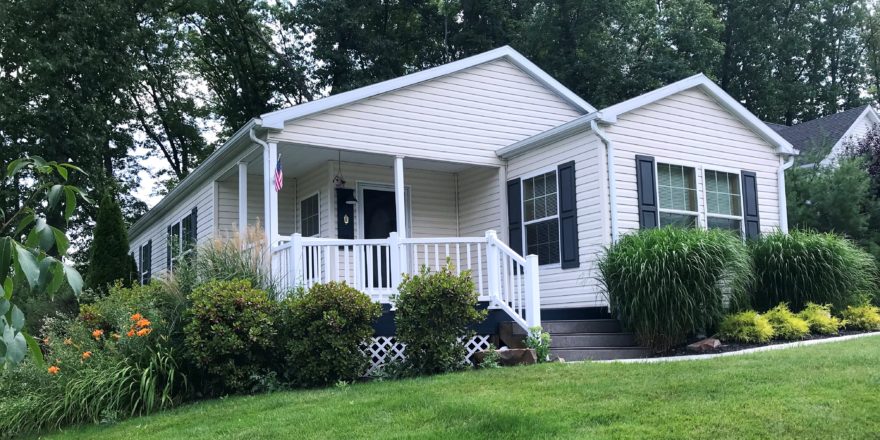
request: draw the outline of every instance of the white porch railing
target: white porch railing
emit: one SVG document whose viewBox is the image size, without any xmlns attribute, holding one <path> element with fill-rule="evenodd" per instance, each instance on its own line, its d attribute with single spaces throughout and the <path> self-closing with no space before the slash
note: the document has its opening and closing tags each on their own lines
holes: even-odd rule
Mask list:
<svg viewBox="0 0 880 440">
<path fill-rule="evenodd" d="M 540 299 L 537 256 L 521 257 L 498 239 L 495 231 L 488 231 L 484 237 L 412 238 L 401 238 L 394 232 L 388 239 L 367 239 L 351 240 L 305 237 L 295 234 L 272 250 L 272 272 L 282 288 L 308 287 L 316 283 L 343 281 L 367 294 L 376 301 L 388 302 L 397 289 L 403 273 L 417 273 L 420 267 L 425 266 L 436 272 L 449 260 L 458 272 L 469 270 L 481 300 L 489 302 L 491 308 L 502 309 L 516 322 L 525 329 L 540 324 Z"/>
</svg>

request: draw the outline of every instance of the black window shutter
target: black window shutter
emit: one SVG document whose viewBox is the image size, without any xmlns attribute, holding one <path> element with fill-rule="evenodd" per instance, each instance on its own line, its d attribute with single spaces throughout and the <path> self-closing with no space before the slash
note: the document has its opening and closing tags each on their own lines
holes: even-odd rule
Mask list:
<svg viewBox="0 0 880 440">
<path fill-rule="evenodd" d="M 659 225 L 657 200 L 656 195 L 655 161 L 653 157 L 648 156 L 636 155 L 636 175 L 638 198 L 639 219 L 640 229 L 646 229 L 655 228 Z"/>
<path fill-rule="evenodd" d="M 521 183 L 520 179 L 515 179 L 507 181 L 508 225 L 508 229 L 509 237 L 508 244 L 512 250 L 516 251 L 518 254 L 523 255 L 522 228 L 522 213 L 521 190 Z"/>
<path fill-rule="evenodd" d="M 566 269 L 579 267 L 579 250 L 577 216 L 575 170 L 574 160 L 558 166 L 557 173 L 559 197 L 559 213 L 561 256 L 561 268 Z"/>
<path fill-rule="evenodd" d="M 193 207 L 191 215 L 191 228 L 190 226 L 191 233 L 189 239 L 190 239 L 190 243 L 195 244 L 197 240 L 197 228 L 198 220 L 197 222 L 198 211 L 198 207 Z"/>
<path fill-rule="evenodd" d="M 152 240 L 149 240 L 144 249 L 144 254 L 143 258 L 144 266 L 142 270 L 144 273 L 143 280 L 143 284 L 149 284 L 151 279 L 152 265 Z"/>
<path fill-rule="evenodd" d="M 171 266 L 172 242 L 172 227 L 170 224 L 167 228 L 166 243 L 166 270 L 170 270 Z"/>
<path fill-rule="evenodd" d="M 747 239 L 754 239 L 760 237 L 760 225 L 756 173 L 748 171 L 742 171 L 741 174 L 743 198 L 745 227 L 745 234 Z"/>
</svg>

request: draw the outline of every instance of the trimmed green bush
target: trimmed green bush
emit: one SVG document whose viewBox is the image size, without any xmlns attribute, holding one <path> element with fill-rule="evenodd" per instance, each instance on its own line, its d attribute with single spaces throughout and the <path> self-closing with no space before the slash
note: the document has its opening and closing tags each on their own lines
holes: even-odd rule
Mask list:
<svg viewBox="0 0 880 440">
<path fill-rule="evenodd" d="M 405 274 L 394 299 L 397 309 L 395 317 L 398 340 L 406 345 L 405 354 L 406 358 L 402 374 L 415 375 L 439 373 L 467 368 L 466 351 L 463 340 L 472 336 L 474 332 L 468 328 L 485 318 L 486 311 L 477 309 L 478 295 L 469 271 L 456 274 L 451 264 L 447 263 L 439 272 L 432 273 L 424 266 L 417 275 Z"/>
<path fill-rule="evenodd" d="M 774 335 L 777 339 L 794 340 L 802 339 L 810 334 L 810 329 L 808 323 L 791 312 L 786 304 L 782 303 L 763 314 L 774 330 Z"/>
<path fill-rule="evenodd" d="M 333 384 L 342 381 L 352 381 L 364 375 L 369 365 L 369 359 L 358 347 L 374 334 L 372 325 L 381 314 L 381 306 L 363 293 L 344 283 L 331 282 L 324 284 L 316 284 L 303 294 L 286 299 L 282 304 L 283 318 L 279 332 L 285 334 L 286 346 L 286 378 L 295 384 L 302 386 L 320 386 Z"/>
<path fill-rule="evenodd" d="M 837 335 L 843 324 L 840 320 L 831 315 L 831 305 L 821 305 L 813 303 L 807 303 L 806 307 L 797 315 L 808 323 L 811 333 L 815 334 L 832 335 Z"/>
<path fill-rule="evenodd" d="M 129 242 L 122 212 L 111 191 L 107 191 L 102 198 L 99 207 L 96 220 L 93 240 L 91 244 L 89 266 L 89 271 L 87 277 L 87 285 L 93 289 L 104 291 L 117 280 L 121 280 L 125 286 L 130 286 L 137 275 L 131 273 L 132 268 L 132 262 L 129 252 Z"/>
<path fill-rule="evenodd" d="M 721 339 L 727 341 L 733 341 L 745 343 L 765 343 L 771 340 L 774 335 L 773 328 L 767 319 L 756 312 L 751 310 L 729 315 L 724 318 L 720 325 L 718 334 Z"/>
<path fill-rule="evenodd" d="M 864 305 L 860 306 L 851 306 L 842 312 L 842 317 L 847 329 L 857 330 L 874 331 L 880 330 L 880 308 L 872 305 Z"/>
<path fill-rule="evenodd" d="M 195 289 L 191 295 L 190 320 L 185 327 L 185 348 L 195 370 L 202 373 L 201 378 L 204 383 L 206 393 L 216 395 L 228 393 L 246 393 L 254 391 L 262 378 L 272 371 L 272 357 L 276 334 L 275 321 L 278 310 L 278 303 L 270 299 L 265 291 L 253 288 L 248 280 L 211 281 Z"/>
<path fill-rule="evenodd" d="M 774 305 L 783 302 L 788 303 L 793 310 L 800 311 L 810 302 L 828 304 L 839 310 L 853 304 L 866 295 L 873 295 L 877 287 L 877 268 L 873 257 L 843 237 L 834 234 L 798 231 L 793 231 L 789 234 L 775 233 L 749 243 L 755 269 L 755 282 L 753 286 L 753 306 L 758 310 L 767 310 Z"/>
<path fill-rule="evenodd" d="M 741 239 L 726 231 L 714 230 L 668 228 L 642 230 L 623 237 L 606 251 L 598 265 L 603 285 L 608 295 L 612 311 L 619 316 L 625 327 L 632 330 L 640 343 L 660 352 L 685 341 L 688 335 L 714 327 L 728 308 L 735 308 L 746 302 L 746 288 L 751 272 L 749 255 Z"/>
</svg>

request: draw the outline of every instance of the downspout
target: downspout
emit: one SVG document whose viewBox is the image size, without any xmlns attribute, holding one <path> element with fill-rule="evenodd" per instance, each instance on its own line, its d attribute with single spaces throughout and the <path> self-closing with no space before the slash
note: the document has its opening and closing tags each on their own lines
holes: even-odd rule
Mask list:
<svg viewBox="0 0 880 440">
<path fill-rule="evenodd" d="M 592 119 L 590 123 L 591 130 L 596 134 L 606 147 L 608 176 L 610 215 L 610 223 L 612 243 L 616 243 L 619 237 L 618 226 L 618 219 L 616 191 L 615 161 L 614 158 L 614 146 L 612 141 L 608 138 L 606 133 L 598 126 L 596 119 Z"/>
<path fill-rule="evenodd" d="M 270 237 L 272 229 L 270 223 L 272 220 L 270 210 L 271 210 L 266 184 L 267 175 L 262 177 L 261 184 L 262 190 L 264 193 L 264 220 L 266 228 L 265 232 L 268 245 L 270 249 L 273 245 L 275 237 Z M 266 160 L 269 160 L 269 147 L 267 143 L 256 136 L 255 128 L 261 125 L 261 121 L 256 120 L 254 126 L 249 129 L 249 138 L 255 143 L 263 148 L 263 169 L 265 174 L 268 167 Z"/>
<path fill-rule="evenodd" d="M 794 162 L 794 156 L 789 156 L 788 160 L 780 165 L 777 172 L 777 179 L 779 211 L 779 224 L 780 230 L 784 233 L 788 233 L 787 202 L 786 198 L 785 171 L 790 168 Z"/>
</svg>

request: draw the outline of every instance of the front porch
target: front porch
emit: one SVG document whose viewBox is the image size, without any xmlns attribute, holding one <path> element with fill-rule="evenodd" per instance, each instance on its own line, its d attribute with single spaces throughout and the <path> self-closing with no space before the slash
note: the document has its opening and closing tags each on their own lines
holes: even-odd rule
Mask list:
<svg viewBox="0 0 880 440">
<path fill-rule="evenodd" d="M 506 200 L 504 168 L 351 151 L 319 147 L 271 143 L 247 153 L 216 182 L 218 230 L 227 232 L 261 226 L 271 242 L 271 268 L 274 278 L 286 289 L 310 286 L 318 282 L 343 281 L 383 303 L 389 303 L 405 273 L 417 273 L 422 266 L 436 272 L 449 261 L 456 272 L 469 271 L 481 300 L 505 312 L 523 328 L 540 324 L 540 294 L 537 256 L 522 257 L 508 247 L 503 236 L 506 222 Z M 279 159 L 283 176 L 282 190 L 276 191 L 275 172 Z"/>
</svg>

